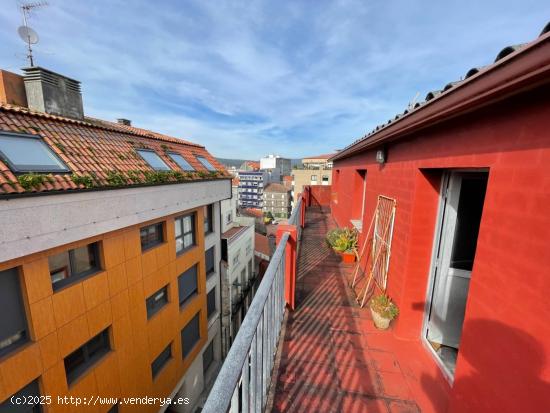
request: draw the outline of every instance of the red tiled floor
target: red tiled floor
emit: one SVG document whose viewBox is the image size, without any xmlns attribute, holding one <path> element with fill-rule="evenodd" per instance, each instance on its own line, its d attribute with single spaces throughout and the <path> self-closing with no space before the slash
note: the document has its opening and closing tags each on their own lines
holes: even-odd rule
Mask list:
<svg viewBox="0 0 550 413">
<path fill-rule="evenodd" d="M 342 265 L 338 256 L 325 244 L 324 237 L 327 231 L 335 226 L 329 214 L 310 208 L 306 215 L 306 226 L 303 231 L 301 248 L 298 259 L 296 310 L 288 315 L 278 355 L 279 360 L 278 367 L 274 370 L 270 392 L 273 412 L 404 413 L 435 412 L 437 403 L 418 393 L 422 388 L 419 378 L 418 363 L 426 362 L 426 356 L 418 343 L 398 342 L 390 331 L 378 331 L 373 325 L 369 310 L 359 308 L 346 284 L 346 278 L 354 268 Z M 414 360 L 411 364 L 404 364 L 403 355 Z"/>
</svg>

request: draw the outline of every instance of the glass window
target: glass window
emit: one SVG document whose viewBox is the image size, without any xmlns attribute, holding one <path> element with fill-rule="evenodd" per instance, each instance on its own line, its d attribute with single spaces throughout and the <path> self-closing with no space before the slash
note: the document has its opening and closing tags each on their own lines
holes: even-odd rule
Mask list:
<svg viewBox="0 0 550 413">
<path fill-rule="evenodd" d="M 214 287 L 207 295 L 207 318 L 209 319 L 215 314 L 217 310 L 216 305 L 216 287 Z"/>
<path fill-rule="evenodd" d="M 207 276 L 211 275 L 216 272 L 215 271 L 215 247 L 213 246 L 205 252 L 205 256 L 206 272 Z"/>
<path fill-rule="evenodd" d="M 196 157 L 197 159 L 207 170 L 212 171 L 216 171 L 216 169 L 205 157 L 197 155 Z"/>
<path fill-rule="evenodd" d="M 322 181 L 324 182 L 328 182 L 329 180 L 329 176 L 327 175 L 323 175 L 322 177 Z"/>
<path fill-rule="evenodd" d="M 86 276 L 94 273 L 100 271 L 99 254 L 99 247 L 97 242 L 88 245 L 67 251 L 48 257 L 50 275 L 52 283 L 53 289 L 56 290 L 62 287 L 75 282 Z"/>
<path fill-rule="evenodd" d="M 168 362 L 172 357 L 171 347 L 171 343 L 170 343 L 151 364 L 152 375 L 153 379 L 155 378 L 162 369 Z"/>
<path fill-rule="evenodd" d="M 35 380 L 17 392 L 0 404 L 0 413 L 39 413 L 44 412 L 40 403 L 40 394 L 38 382 L 39 381 Z M 13 404 L 11 398 L 18 398 L 20 401 L 24 401 L 24 404 Z"/>
<path fill-rule="evenodd" d="M 193 213 L 175 219 L 176 249 L 176 255 L 191 247 L 196 245 L 194 226 L 195 228 L 195 214 Z"/>
<path fill-rule="evenodd" d="M 182 170 L 187 171 L 193 171 L 195 170 L 183 156 L 179 154 L 175 153 L 167 153 L 170 157 Z"/>
<path fill-rule="evenodd" d="M 107 328 L 82 346 L 64 358 L 64 364 L 68 383 L 70 384 L 83 374 L 99 360 L 104 355 L 111 350 L 109 339 L 109 332 Z"/>
<path fill-rule="evenodd" d="M 164 241 L 163 230 L 163 222 L 147 226 L 140 229 L 140 238 L 142 251 L 144 251 L 162 243 Z"/>
<path fill-rule="evenodd" d="M 199 316 L 200 313 L 197 313 L 181 331 L 182 351 L 182 357 L 184 358 L 188 356 L 191 352 L 200 339 Z"/>
<path fill-rule="evenodd" d="M 317 181 L 317 175 L 311 175 L 311 181 Z"/>
<path fill-rule="evenodd" d="M 34 172 L 70 172 L 68 168 L 39 136 L 21 134 L 0 132 L 0 158 L 6 162 L 12 171 L 17 173 Z"/>
<path fill-rule="evenodd" d="M 205 349 L 203 353 L 203 375 L 204 373 L 205 375 L 209 368 L 212 364 L 214 360 L 214 346 L 213 348 L 214 341 L 212 340 Z"/>
<path fill-rule="evenodd" d="M 4 271 L 0 271 L 0 313 L 3 315 L 0 318 L 0 357 L 9 353 L 23 344 L 28 341 L 28 328 L 17 267 Z"/>
<path fill-rule="evenodd" d="M 147 162 L 147 164 L 155 170 L 160 171 L 168 171 L 172 169 L 163 161 L 157 153 L 151 150 L 139 149 L 135 151 Z"/>
<path fill-rule="evenodd" d="M 165 286 L 146 299 L 147 317 L 149 319 L 168 303 L 168 286 Z"/>
<path fill-rule="evenodd" d="M 179 303 L 181 307 L 192 298 L 198 291 L 197 274 L 198 276 L 198 265 L 196 264 L 190 268 L 183 273 L 178 277 L 178 281 Z"/>
<path fill-rule="evenodd" d="M 213 205 L 211 204 L 209 205 L 204 206 L 204 229 L 205 233 L 209 233 L 213 232 Z"/>
</svg>

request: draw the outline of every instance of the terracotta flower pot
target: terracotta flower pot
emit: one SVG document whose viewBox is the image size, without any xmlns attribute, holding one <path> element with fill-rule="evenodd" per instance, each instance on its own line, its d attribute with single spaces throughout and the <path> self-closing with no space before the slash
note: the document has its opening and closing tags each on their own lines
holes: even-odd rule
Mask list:
<svg viewBox="0 0 550 413">
<path fill-rule="evenodd" d="M 343 262 L 343 263 L 347 264 L 351 264 L 355 262 L 356 258 L 355 253 L 354 253 L 345 252 L 341 254 Z"/>
<path fill-rule="evenodd" d="M 384 330 L 389 328 L 389 325 L 391 321 L 391 319 L 386 318 L 382 316 L 371 308 L 371 312 L 374 323 L 376 327 L 376 328 Z"/>
</svg>

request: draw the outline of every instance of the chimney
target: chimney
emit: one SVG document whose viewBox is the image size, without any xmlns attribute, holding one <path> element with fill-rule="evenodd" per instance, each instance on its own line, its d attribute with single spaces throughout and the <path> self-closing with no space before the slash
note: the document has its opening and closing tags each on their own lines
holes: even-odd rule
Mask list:
<svg viewBox="0 0 550 413">
<path fill-rule="evenodd" d="M 27 101 L 24 84 L 23 77 L 17 74 L 4 70 L 0 70 L 0 103 L 6 103 L 26 107 L 27 105 Z"/>
<path fill-rule="evenodd" d="M 118 118 L 116 123 L 127 126 L 131 126 L 131 120 L 123 118 Z"/>
<path fill-rule="evenodd" d="M 29 109 L 56 115 L 77 119 L 83 119 L 84 117 L 80 82 L 40 67 L 30 67 L 22 69 L 24 72 L 24 81 L 28 105 Z"/>
</svg>

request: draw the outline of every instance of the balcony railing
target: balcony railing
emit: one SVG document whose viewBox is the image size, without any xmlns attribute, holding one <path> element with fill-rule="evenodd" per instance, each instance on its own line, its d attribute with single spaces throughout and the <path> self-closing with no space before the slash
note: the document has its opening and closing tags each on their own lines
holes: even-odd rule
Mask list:
<svg viewBox="0 0 550 413">
<path fill-rule="evenodd" d="M 241 412 L 262 412 L 266 404 L 269 385 L 286 306 L 294 307 L 294 288 L 296 265 L 296 249 L 304 221 L 305 201 L 300 197 L 287 225 L 280 224 L 277 236 L 278 245 L 240 328 L 221 369 L 202 411 L 206 413 Z"/>
</svg>

